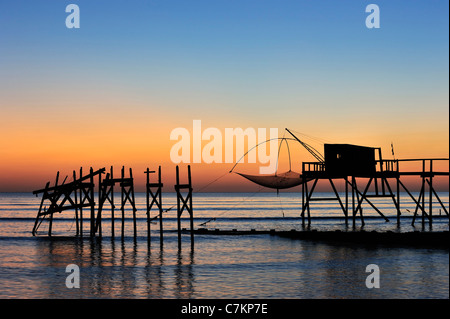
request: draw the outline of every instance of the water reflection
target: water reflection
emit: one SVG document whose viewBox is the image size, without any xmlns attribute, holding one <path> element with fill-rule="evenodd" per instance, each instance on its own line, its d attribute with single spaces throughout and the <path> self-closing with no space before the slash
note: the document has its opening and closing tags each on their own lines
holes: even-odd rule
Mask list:
<svg viewBox="0 0 450 319">
<path fill-rule="evenodd" d="M 177 261 L 175 269 L 175 281 L 176 285 L 175 296 L 177 298 L 191 298 L 194 292 L 194 285 L 193 287 L 194 277 L 193 267 L 194 261 L 194 250 L 192 246 L 188 256 L 183 255 L 182 250 L 178 248 L 177 257 Z"/>
<path fill-rule="evenodd" d="M 361 244 L 343 245 L 252 235 L 238 238 L 219 236 L 198 237 L 195 251 L 187 245 L 179 250 L 176 235 L 166 241 L 162 250 L 158 244 L 149 247 L 145 238 L 135 241 L 131 238 L 111 240 L 105 238 L 101 240 L 53 239 L 43 239 L 4 241 L 0 255 L 0 275 L 2 286 L 2 297 L 51 298 L 400 298 L 436 297 L 448 299 L 448 250 L 434 250 L 414 248 L 392 248 L 381 246 L 369 246 Z M 381 269 L 381 289 L 366 289 L 366 265 L 376 263 Z M 81 289 L 69 289 L 64 285 L 68 274 L 65 270 L 70 263 L 80 266 Z"/>
<path fill-rule="evenodd" d="M 131 239 L 120 240 L 90 239 L 81 240 L 77 239 L 53 239 L 38 240 L 36 255 L 40 256 L 40 265 L 43 272 L 39 285 L 39 290 L 47 292 L 47 298 L 81 298 L 85 297 L 112 298 L 191 298 L 194 294 L 194 249 L 177 249 L 176 245 L 168 245 L 156 247 L 150 247 L 146 241 L 138 241 Z M 68 289 L 65 285 L 65 279 L 70 274 L 65 272 L 66 266 L 73 263 L 80 267 L 80 289 Z"/>
<path fill-rule="evenodd" d="M 161 248 L 156 257 L 152 256 L 149 248 L 149 253 L 146 257 L 146 263 L 147 265 L 144 269 L 145 286 L 146 286 L 145 292 L 148 297 L 152 296 L 155 298 L 161 298 L 164 296 L 165 286 L 163 279 L 164 273 L 164 252 Z"/>
</svg>

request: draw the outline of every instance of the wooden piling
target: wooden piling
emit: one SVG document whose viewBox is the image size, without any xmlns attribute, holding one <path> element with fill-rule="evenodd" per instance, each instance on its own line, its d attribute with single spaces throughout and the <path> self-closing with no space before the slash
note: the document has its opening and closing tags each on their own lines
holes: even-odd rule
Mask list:
<svg viewBox="0 0 450 319">
<path fill-rule="evenodd" d="M 51 213 L 50 216 L 48 232 L 48 236 L 51 237 L 52 235 L 53 216 L 53 213 Z M 52 209 L 57 206 L 57 202 L 59 198 L 59 196 L 56 198 L 53 197 L 51 200 L 51 204 L 49 208 L 51 207 Z M 56 188 L 58 185 L 59 176 L 60 172 L 58 171 L 56 176 L 55 185 L 54 187 Z"/>
<path fill-rule="evenodd" d="M 121 187 L 121 202 L 122 222 L 121 237 L 124 238 L 125 224 L 125 206 L 128 202 L 131 206 L 133 213 L 133 233 L 135 239 L 137 235 L 136 216 L 136 212 L 137 210 L 135 205 L 134 186 L 134 182 L 131 167 L 129 170 L 130 177 L 125 179 L 125 167 L 123 166 L 121 170 L 121 179 L 114 179 L 113 182 L 119 182 Z"/>
<path fill-rule="evenodd" d="M 80 195 L 80 230 L 80 236 L 82 239 L 83 235 L 83 208 L 84 200 L 83 191 L 80 187 L 79 191 Z M 80 167 L 80 179 L 83 175 L 82 174 L 82 167 Z"/>
<path fill-rule="evenodd" d="M 102 196 L 106 195 L 104 194 L 102 194 L 102 174 L 99 174 L 98 177 L 98 209 L 97 218 L 95 222 L 95 231 L 98 231 L 98 234 L 101 239 L 102 236 L 102 205 L 103 207 Z"/>
<path fill-rule="evenodd" d="M 94 237 L 95 233 L 95 211 L 94 192 L 94 180 L 93 169 L 91 166 L 90 171 L 90 184 L 91 184 L 89 188 L 90 197 L 89 201 L 91 212 L 90 216 L 91 232 L 91 237 Z"/>
<path fill-rule="evenodd" d="M 133 213 L 133 224 L 134 238 L 136 238 L 137 234 L 137 226 L 136 213 L 135 202 L 134 185 L 133 178 L 132 169 L 130 166 L 129 170 L 130 178 L 132 181 L 130 187 L 131 197 L 130 199 L 132 203 Z"/>
<path fill-rule="evenodd" d="M 346 176 L 344 177 L 345 185 L 345 224 L 347 228 L 348 226 L 348 211 L 349 205 L 348 194 L 349 196 L 348 189 L 348 177 Z"/>
<path fill-rule="evenodd" d="M 428 181 L 429 187 L 429 221 L 430 231 L 432 228 L 432 218 L 433 212 L 432 214 L 433 191 L 432 193 L 433 189 L 433 174 L 432 176 L 433 170 L 433 161 L 430 161 L 430 165 L 429 172 L 430 170 L 429 183 Z"/>
<path fill-rule="evenodd" d="M 76 236 L 79 236 L 79 226 L 78 209 L 78 193 L 75 189 L 74 193 L 75 203 L 75 211 L 76 229 Z M 73 181 L 76 181 L 76 172 L 77 171 L 73 170 Z"/>
<path fill-rule="evenodd" d="M 188 165 L 188 184 L 180 184 L 179 170 L 179 166 L 176 166 L 176 183 L 175 188 L 177 195 L 177 220 L 178 240 L 178 244 L 181 248 L 181 218 L 182 214 L 185 210 L 188 212 L 190 220 L 191 247 L 193 247 L 194 243 L 193 215 L 192 198 L 192 191 L 193 191 L 192 187 L 191 172 L 190 165 Z M 183 190 L 187 190 L 186 196 L 183 195 Z"/>
<path fill-rule="evenodd" d="M 121 222 L 122 224 L 121 231 L 121 235 L 122 239 L 124 238 L 125 220 L 125 210 L 124 187 L 122 182 L 121 185 L 121 208 L 122 218 Z M 121 178 L 123 181 L 124 177 L 124 167 L 122 167 L 121 172 Z"/>
<path fill-rule="evenodd" d="M 154 219 L 158 218 L 160 225 L 160 243 L 162 246 L 163 240 L 163 219 L 162 196 L 162 188 L 163 186 L 161 174 L 161 166 L 159 166 L 158 171 L 158 178 L 156 183 L 150 183 L 150 174 L 155 173 L 155 171 L 150 171 L 148 167 L 144 173 L 146 174 L 146 189 L 147 223 L 147 230 L 148 242 L 151 238 L 150 229 L 151 231 L 151 210 L 155 204 L 159 212 L 159 213 Z M 154 191 L 154 187 L 156 190 Z"/>
<path fill-rule="evenodd" d="M 111 212 L 111 235 L 113 239 L 115 236 L 115 219 L 114 212 L 115 208 L 114 199 L 114 183 L 112 183 L 110 187 L 110 194 Z M 111 166 L 110 169 L 110 176 L 111 180 L 114 180 L 113 171 L 113 166 Z"/>
<path fill-rule="evenodd" d="M 355 207 L 355 177 L 353 176 L 351 177 L 352 195 L 352 221 L 353 229 L 357 228 L 356 227 L 356 214 Z"/>
</svg>

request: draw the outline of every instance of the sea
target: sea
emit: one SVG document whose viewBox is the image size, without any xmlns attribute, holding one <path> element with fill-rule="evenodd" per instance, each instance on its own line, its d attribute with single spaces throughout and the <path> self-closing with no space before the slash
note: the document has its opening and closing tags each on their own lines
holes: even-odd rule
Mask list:
<svg viewBox="0 0 450 319">
<path fill-rule="evenodd" d="M 126 206 L 124 236 L 121 236 L 121 218 L 120 203 L 116 203 L 115 216 L 115 237 L 111 236 L 111 212 L 107 205 L 103 211 L 102 238 L 89 238 L 89 211 L 85 209 L 83 219 L 83 238 L 75 237 L 76 226 L 73 209 L 54 215 L 52 237 L 48 237 L 48 221 L 42 222 L 35 237 L 31 234 L 41 199 L 29 193 L 0 193 L 0 299 L 7 299 L 223 299 L 449 299 L 449 248 L 418 247 L 324 242 L 286 238 L 268 233 L 260 233 L 239 235 L 196 234 L 192 243 L 189 231 L 182 231 L 181 246 L 178 241 L 176 195 L 172 193 L 163 194 L 163 230 L 161 239 L 159 220 L 151 222 L 151 237 L 147 236 L 146 193 L 136 193 L 137 223 L 137 237 L 133 232 L 132 209 Z M 305 230 L 301 217 L 301 193 L 260 193 L 193 193 L 193 204 L 194 229 L 202 228 L 225 230 Z M 389 220 L 388 223 L 368 205 L 362 205 L 365 222 L 364 230 L 403 232 L 416 231 L 449 231 L 449 220 L 437 202 L 433 204 L 434 221 L 431 229 L 427 222 L 423 228 L 420 212 L 414 226 L 411 225 L 416 205 L 404 195 L 405 202 L 401 203 L 401 226 L 397 229 L 395 208 L 390 198 L 381 198 L 371 200 Z M 311 204 L 311 223 L 309 230 L 361 231 L 361 222 L 358 215 L 354 229 L 351 221 L 346 225 L 343 213 L 337 201 L 319 201 Z M 369 277 L 373 275 L 373 264 L 378 268 L 378 287 L 368 286 Z M 79 286 L 69 286 L 74 274 L 73 265 L 78 269 Z M 185 211 L 182 216 L 182 227 L 189 230 L 189 215 Z M 440 193 L 441 201 L 448 207 L 449 193 Z M 317 193 L 318 197 L 331 197 L 331 194 Z M 154 209 L 152 216 L 158 215 Z"/>
</svg>

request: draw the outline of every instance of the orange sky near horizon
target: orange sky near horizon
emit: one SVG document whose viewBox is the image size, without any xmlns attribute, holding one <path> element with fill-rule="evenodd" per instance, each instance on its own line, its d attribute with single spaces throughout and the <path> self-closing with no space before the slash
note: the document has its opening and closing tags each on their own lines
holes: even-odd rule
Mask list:
<svg viewBox="0 0 450 319">
<path fill-rule="evenodd" d="M 30 191 L 44 187 L 47 181 L 54 183 L 56 172 L 60 170 L 60 182 L 67 175 L 70 182 L 73 169 L 78 173 L 80 166 L 86 172 L 89 167 L 96 169 L 104 167 L 108 170 L 112 164 L 115 169 L 115 176 L 119 176 L 121 167 L 133 167 L 136 191 L 143 191 L 145 182 L 144 170 L 148 167 L 153 171 L 161 164 L 163 171 L 163 180 L 166 184 L 165 191 L 172 191 L 175 178 L 175 165 L 170 158 L 170 149 L 177 141 L 170 141 L 170 132 L 177 127 L 184 127 L 192 133 L 192 120 L 182 118 L 174 119 L 167 115 L 149 112 L 141 114 L 137 112 L 123 112 L 118 108 L 112 111 L 102 113 L 97 109 L 89 112 L 88 108 L 73 107 L 72 110 L 49 112 L 54 116 L 38 117 L 38 111 L 25 114 L 11 114 L 10 119 L 20 118 L 20 121 L 7 121 L 3 118 L 0 133 L 3 137 L 2 144 L 2 155 L 0 159 L 0 192 L 19 191 Z M 402 133 L 406 128 L 397 127 L 393 130 L 385 129 L 380 132 L 369 126 L 364 130 L 358 122 L 351 128 L 336 130 L 327 133 L 323 128 L 318 129 L 309 124 L 313 131 L 311 135 L 331 143 L 345 143 L 377 147 L 382 147 L 384 158 L 392 158 L 390 146 L 391 140 L 394 144 L 396 158 L 448 158 L 448 136 L 444 135 L 445 128 L 428 128 L 428 134 L 423 134 L 417 129 L 408 129 L 408 133 Z M 202 163 L 198 164 L 192 163 L 194 185 L 199 189 L 230 170 L 234 163 L 210 164 Z M 256 191 L 258 187 L 233 173 L 225 176 L 204 191 Z M 298 143 L 289 142 L 292 160 L 292 170 L 301 172 L 301 161 L 314 161 L 313 157 L 300 147 Z M 212 119 L 202 120 L 202 130 L 215 125 L 224 134 L 224 129 L 234 124 L 244 129 L 248 127 L 258 128 L 225 117 L 219 121 Z M 260 163 L 246 164 L 238 164 L 236 171 L 256 173 Z M 286 150 L 284 145 L 281 150 L 279 171 L 286 171 L 288 167 Z M 438 178 L 435 185 L 442 189 L 448 189 L 448 178 Z M 304 140 L 323 152 L 323 145 L 312 140 Z M 435 168 L 448 171 L 448 167 L 437 164 Z M 285 135 L 283 128 L 279 127 L 279 137 Z M 402 169 L 408 170 L 407 164 L 403 163 Z M 182 171 L 187 164 L 181 163 Z M 209 141 L 203 141 L 202 146 L 206 145 Z M 309 131 L 301 130 L 309 136 Z M 275 119 L 274 123 L 278 124 L 280 120 Z M 321 136 L 313 135 L 320 132 Z"/>
</svg>

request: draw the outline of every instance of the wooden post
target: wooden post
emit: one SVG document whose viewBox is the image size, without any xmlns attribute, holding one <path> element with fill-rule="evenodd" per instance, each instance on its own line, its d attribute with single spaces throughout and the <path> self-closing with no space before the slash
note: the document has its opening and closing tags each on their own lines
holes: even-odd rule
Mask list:
<svg viewBox="0 0 450 319">
<path fill-rule="evenodd" d="M 397 214 L 397 227 L 400 227 L 400 208 L 399 203 L 396 199 L 393 191 L 387 179 L 386 178 L 382 178 L 384 179 L 384 182 L 394 203 L 395 208 L 396 206 Z"/>
<path fill-rule="evenodd" d="M 76 236 L 79 236 L 79 226 L 78 211 L 78 207 L 75 207 L 75 211 L 76 227 Z M 76 188 L 74 191 L 75 205 L 78 205 L 77 192 Z M 76 173 L 74 169 L 73 171 L 73 179 L 75 182 L 76 178 Z"/>
<path fill-rule="evenodd" d="M 53 212 L 51 212 L 50 215 L 49 227 L 48 232 L 48 236 L 51 237 L 53 220 Z M 58 185 L 59 175 L 59 171 L 58 170 L 55 182 L 55 189 Z M 55 206 L 57 205 L 56 201 L 58 200 L 54 198 L 53 197 L 52 203 L 50 207 Z"/>
<path fill-rule="evenodd" d="M 316 178 L 315 180 L 314 178 L 313 186 L 312 184 L 311 190 L 308 191 L 307 187 L 307 183 L 305 183 L 306 201 L 306 202 L 303 207 L 302 215 L 304 216 L 304 211 L 306 210 L 308 214 L 308 225 L 309 227 L 311 223 L 310 208 L 310 201 L 315 188 L 319 179 L 320 178 Z M 304 223 L 302 223 L 303 228 L 304 227 Z"/>
<path fill-rule="evenodd" d="M 310 193 L 307 199 L 308 203 L 308 207 L 307 205 L 308 211 L 308 228 L 311 224 L 311 220 L 310 209 L 310 202 L 312 195 L 319 180 L 317 177 L 314 182 L 312 187 L 311 188 Z"/>
<path fill-rule="evenodd" d="M 319 179 L 316 179 L 311 189 L 307 199 L 307 206 L 308 228 L 311 224 L 311 220 L 310 209 L 310 201 L 312 194 L 314 190 L 314 187 L 318 180 Z"/>
<path fill-rule="evenodd" d="M 356 216 L 355 207 L 355 178 L 356 177 L 352 176 L 352 214 L 353 228 L 356 228 Z"/>
<path fill-rule="evenodd" d="M 425 226 L 425 213 L 424 215 L 425 207 L 425 160 L 423 160 L 422 163 L 423 168 L 422 173 L 422 187 L 423 191 L 422 204 L 422 230 L 424 230 Z"/>
<path fill-rule="evenodd" d="M 102 236 L 102 219 L 101 215 L 102 211 L 102 207 L 99 207 L 103 205 L 102 200 L 102 179 L 101 175 L 103 174 L 99 174 L 98 185 L 98 212 L 96 230 L 98 227 L 98 232 L 100 239 Z M 106 190 L 105 188 L 105 194 L 103 195 L 106 195 Z"/>
<path fill-rule="evenodd" d="M 102 228 L 101 230 L 102 222 L 102 215 L 105 203 L 108 201 L 111 207 L 111 233 L 112 239 L 114 236 L 114 211 L 115 207 L 114 202 L 114 186 L 116 181 L 112 177 L 113 172 L 113 168 L 111 165 L 110 173 L 106 173 L 106 178 L 102 180 L 99 174 L 99 193 L 98 210 L 97 217 L 95 225 L 95 233 L 99 232 L 99 236 L 102 237 Z"/>
<path fill-rule="evenodd" d="M 150 232 L 150 223 L 151 225 L 150 216 L 150 195 L 149 188 L 150 180 L 149 175 L 152 171 L 148 170 L 150 169 L 148 167 L 147 169 L 144 173 L 146 174 L 146 204 L 147 210 L 146 214 L 147 220 L 147 239 L 149 242 L 151 237 Z"/>
<path fill-rule="evenodd" d="M 45 186 L 43 195 L 41 201 L 38 211 L 35 221 L 34 226 L 32 231 L 32 235 L 35 236 L 38 228 L 40 224 L 39 220 L 40 220 L 41 215 L 44 202 L 47 197 L 47 189 L 49 188 L 50 182 L 47 182 L 46 186 Z"/>
<path fill-rule="evenodd" d="M 145 172 L 147 176 L 146 191 L 147 215 L 147 229 L 148 241 L 150 241 L 151 235 L 150 236 L 151 216 L 151 210 L 154 204 L 157 206 L 159 213 L 155 218 L 159 218 L 160 226 L 160 242 L 162 245 L 163 237 L 163 218 L 162 213 L 163 215 L 162 202 L 162 189 L 163 185 L 161 181 L 161 166 L 159 166 L 158 173 L 158 179 L 157 183 L 150 183 L 150 174 L 156 171 L 150 171 L 148 167 Z M 156 188 L 157 191 L 153 192 L 152 188 Z"/>
<path fill-rule="evenodd" d="M 188 211 L 190 215 L 190 228 L 191 242 L 191 246 L 193 246 L 194 242 L 194 231 L 193 220 L 192 201 L 192 187 L 191 172 L 191 168 L 189 164 L 188 167 L 188 183 L 190 187 L 189 190 L 189 206 Z"/>
<path fill-rule="evenodd" d="M 433 160 L 430 160 L 430 169 L 429 186 L 429 219 L 430 231 L 432 227 L 432 211 L 433 191 L 432 183 L 433 175 Z"/>
<path fill-rule="evenodd" d="M 181 213 L 181 204 L 179 186 L 180 186 L 179 179 L 179 167 L 177 164 L 176 169 L 176 189 L 175 187 L 177 194 L 177 224 L 178 242 L 178 246 L 181 247 L 181 219 L 180 221 Z"/>
<path fill-rule="evenodd" d="M 416 203 L 416 206 L 415 211 L 413 216 L 412 225 L 413 226 L 415 225 L 415 221 L 419 207 L 422 211 L 422 215 L 424 212 L 424 208 L 421 206 L 422 196 L 424 196 L 424 193 L 423 184 L 422 187 L 420 191 L 418 199 Z M 414 197 L 410 196 L 414 199 Z"/>
<path fill-rule="evenodd" d="M 121 234 L 122 240 L 124 237 L 125 217 L 125 212 L 124 193 L 124 185 L 122 181 L 121 183 L 121 202 L 122 220 L 122 225 Z M 124 165 L 121 170 L 121 178 L 123 181 L 124 177 Z"/>
<path fill-rule="evenodd" d="M 362 203 L 363 201 L 369 188 L 371 183 L 373 180 L 373 178 L 370 178 L 365 190 L 364 189 L 364 193 L 361 194 L 361 200 L 359 197 L 359 192 L 357 187 L 356 178 L 354 181 L 354 185 L 356 193 L 356 198 L 358 203 L 355 214 L 356 213 L 357 214 L 358 209 L 360 213 L 361 225 L 363 228 L 365 225 L 365 220 L 364 222 Z"/>
<path fill-rule="evenodd" d="M 91 210 L 90 223 L 91 221 L 91 236 L 92 238 L 95 234 L 95 211 L 94 192 L 94 182 L 93 169 L 91 166 L 90 171 L 90 184 L 91 182 L 90 189 L 90 195 L 89 202 Z"/>
<path fill-rule="evenodd" d="M 348 226 L 348 203 L 348 178 L 346 175 L 345 180 L 345 197 L 345 224 L 347 228 Z"/>
<path fill-rule="evenodd" d="M 376 175 L 375 176 L 374 181 L 375 193 L 377 197 L 379 195 L 378 186 L 378 179 Z M 383 183 L 382 176 L 381 178 L 381 183 Z M 381 162 L 380 165 L 381 167 Z"/>
<path fill-rule="evenodd" d="M 378 148 L 379 153 L 380 167 L 380 171 L 383 176 L 384 171 L 382 155 L 381 148 Z M 384 197 L 385 193 L 385 186 L 383 182 L 383 180 L 381 185 L 382 187 L 382 194 Z"/>
<path fill-rule="evenodd" d="M 162 181 L 161 170 L 161 166 L 159 166 L 158 170 L 158 174 L 159 194 L 159 198 L 158 196 L 159 202 L 159 206 L 158 204 L 159 211 L 160 231 L 160 244 L 162 247 L 163 241 L 163 217 L 162 198 L 162 188 L 163 186 Z"/>
<path fill-rule="evenodd" d="M 331 185 L 337 199 L 344 214 L 345 217 L 346 213 L 346 212 L 344 204 L 342 202 L 338 192 L 336 188 L 332 179 L 333 178 L 329 178 L 329 181 Z"/>
<path fill-rule="evenodd" d="M 449 213 L 448 213 L 447 209 L 444 204 L 441 200 L 440 198 L 428 180 L 427 181 L 434 195 L 438 201 L 441 206 L 441 207 L 444 211 L 444 212 L 448 217 L 449 215 Z"/>
<path fill-rule="evenodd" d="M 401 221 L 400 220 L 401 216 L 400 205 L 400 178 L 397 174 L 396 182 L 397 181 L 397 215 L 397 226 L 399 229 Z"/>
<path fill-rule="evenodd" d="M 111 197 L 111 235 L 113 239 L 115 236 L 115 219 L 114 212 L 115 208 L 114 201 L 114 181 L 111 186 L 111 194 L 110 199 Z M 110 169 L 110 176 L 111 180 L 114 180 L 113 173 L 113 166 L 111 166 Z"/>
<path fill-rule="evenodd" d="M 177 193 L 177 216 L 178 238 L 178 242 L 180 248 L 181 246 L 181 217 L 184 210 L 186 209 L 189 214 L 190 222 L 191 243 L 191 247 L 193 248 L 194 242 L 193 216 L 192 201 L 192 185 L 190 165 L 188 165 L 188 184 L 180 184 L 179 173 L 179 166 L 176 167 L 176 182 L 175 189 Z M 185 198 L 180 190 L 187 189 L 187 194 Z"/>
<path fill-rule="evenodd" d="M 302 185 L 302 210 L 301 214 L 302 220 L 302 227 L 306 226 L 305 225 L 304 209 L 305 201 L 305 188 L 307 184 L 307 180 L 305 179 Z M 304 169 L 303 167 L 303 171 L 304 173 Z M 304 167 L 304 162 L 303 165 Z"/>
<path fill-rule="evenodd" d="M 130 174 L 130 178 L 125 178 L 125 170 L 123 165 L 121 172 L 121 179 L 114 179 L 110 182 L 120 182 L 121 190 L 121 200 L 122 222 L 122 226 L 121 233 L 122 239 L 124 238 L 125 222 L 125 206 L 128 201 L 132 207 L 133 211 L 133 217 L 134 239 L 137 235 L 136 216 L 136 212 L 137 210 L 135 205 L 134 186 L 134 182 L 132 174 L 132 168 L 129 169 Z"/>
<path fill-rule="evenodd" d="M 136 215 L 136 211 L 134 203 L 135 203 L 134 186 L 134 182 L 132 182 L 131 183 L 129 191 L 130 193 L 131 191 L 131 199 L 133 211 L 133 224 L 134 238 L 136 238 L 137 234 L 137 226 Z M 133 181 L 133 178 L 132 169 L 130 166 L 129 171 L 130 175 L 130 179 Z"/>
<path fill-rule="evenodd" d="M 304 184 L 304 192 L 305 200 L 302 209 L 302 227 L 305 227 L 305 214 L 306 208 L 308 204 L 308 183 L 307 180 Z"/>
<path fill-rule="evenodd" d="M 80 228 L 80 236 L 82 239 L 83 235 L 83 211 L 82 204 L 84 204 L 84 199 L 85 199 L 83 194 L 83 190 L 81 187 L 79 191 L 80 193 Z M 80 167 L 80 179 L 82 176 L 82 167 Z"/>
</svg>

